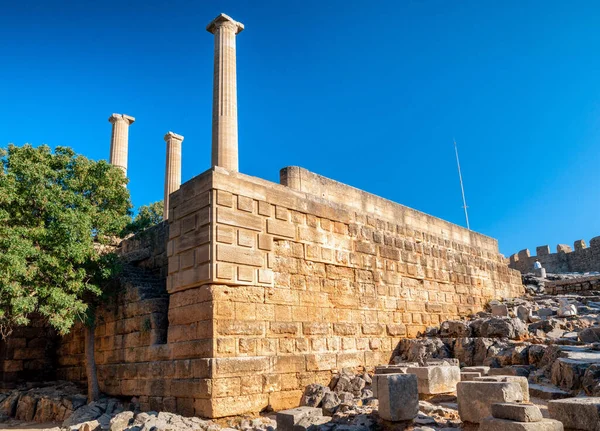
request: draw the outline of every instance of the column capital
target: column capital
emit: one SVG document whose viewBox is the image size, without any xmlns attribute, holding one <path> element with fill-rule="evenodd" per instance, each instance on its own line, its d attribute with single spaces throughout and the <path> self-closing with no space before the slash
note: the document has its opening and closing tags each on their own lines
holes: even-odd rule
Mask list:
<svg viewBox="0 0 600 431">
<path fill-rule="evenodd" d="M 223 27 L 228 27 L 233 30 L 236 34 L 240 33 L 244 29 L 244 25 L 240 22 L 234 20 L 226 14 L 220 13 L 215 19 L 210 22 L 206 28 L 207 31 L 214 34 L 218 28 Z"/>
<path fill-rule="evenodd" d="M 135 118 L 131 116 L 123 114 L 119 114 L 113 113 L 108 119 L 109 122 L 113 124 L 118 121 L 127 121 L 129 126 L 135 122 Z"/>
<path fill-rule="evenodd" d="M 166 134 L 165 133 L 164 140 L 167 142 L 173 139 L 178 140 L 181 142 L 185 139 L 184 138 L 183 136 L 170 131 Z"/>
</svg>

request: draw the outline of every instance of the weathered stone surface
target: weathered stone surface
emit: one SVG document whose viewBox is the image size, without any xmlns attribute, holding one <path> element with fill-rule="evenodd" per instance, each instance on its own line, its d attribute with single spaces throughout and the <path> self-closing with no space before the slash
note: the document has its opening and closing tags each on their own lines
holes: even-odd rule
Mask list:
<svg viewBox="0 0 600 431">
<path fill-rule="evenodd" d="M 389 374 L 387 375 L 378 375 L 374 382 L 377 386 L 377 391 L 379 402 L 379 414 L 381 418 L 390 421 L 396 421 L 411 420 L 417 416 L 419 409 L 419 396 L 417 380 L 417 376 L 413 374 Z"/>
<path fill-rule="evenodd" d="M 449 320 L 444 322 L 440 326 L 440 336 L 445 337 L 456 338 L 469 337 L 471 332 L 468 322 L 456 320 Z"/>
<path fill-rule="evenodd" d="M 559 421 L 568 429 L 570 428 L 585 431 L 600 431 L 600 398 L 595 397 L 589 398 L 571 398 L 549 401 L 548 405 L 548 409 L 550 417 Z"/>
<path fill-rule="evenodd" d="M 493 304 L 491 307 L 491 311 L 494 316 L 504 317 L 508 317 L 508 307 L 504 304 Z"/>
<path fill-rule="evenodd" d="M 321 407 L 324 415 L 331 416 L 334 414 L 338 407 L 341 403 L 341 401 L 337 394 L 333 392 L 326 392 L 322 398 Z"/>
<path fill-rule="evenodd" d="M 311 431 L 319 429 L 319 425 L 325 424 L 331 421 L 331 417 L 321 416 L 311 416 L 307 417 L 303 417 L 294 425 L 293 430 L 296 431 Z"/>
<path fill-rule="evenodd" d="M 491 405 L 491 413 L 494 418 L 503 419 L 520 422 L 540 422 L 543 418 L 542 414 L 538 406 L 532 404 L 512 403 L 496 403 Z"/>
<path fill-rule="evenodd" d="M 318 408 L 304 406 L 296 408 L 282 411 L 276 413 L 277 429 L 279 431 L 295 431 L 295 425 L 299 423 L 302 419 L 309 418 L 317 418 L 322 416 L 322 411 Z"/>
<path fill-rule="evenodd" d="M 551 367 L 551 382 L 558 387 L 567 391 L 578 390 L 582 388 L 582 384 L 586 371 L 591 364 L 585 360 L 581 360 L 565 358 L 558 358 Z"/>
<path fill-rule="evenodd" d="M 457 394 L 459 415 L 464 422 L 480 423 L 483 418 L 491 415 L 491 405 L 496 403 L 513 402 L 523 402 L 523 393 L 519 384 L 512 382 L 492 382 L 474 381 L 472 382 L 459 382 L 457 385 Z"/>
<path fill-rule="evenodd" d="M 519 384 L 521 388 L 523 396 L 523 402 L 530 402 L 529 387 L 529 383 L 527 378 L 522 376 L 484 376 L 479 378 L 475 378 L 475 381 L 494 382 L 511 382 Z"/>
<path fill-rule="evenodd" d="M 493 318 L 483 322 L 479 330 L 482 337 L 492 338 L 497 337 L 513 339 L 521 339 L 527 334 L 528 330 L 522 320 L 517 318 L 507 319 L 509 318 Z"/>
<path fill-rule="evenodd" d="M 462 372 L 460 373 L 461 379 L 461 381 L 471 381 L 475 379 L 476 378 L 481 377 L 481 373 L 477 372 Z"/>
<path fill-rule="evenodd" d="M 485 376 L 489 373 L 490 367 L 486 366 L 466 366 L 468 367 L 463 367 L 460 372 L 477 372 L 481 373 L 481 376 Z"/>
<path fill-rule="evenodd" d="M 600 396 L 600 364 L 592 364 L 585 372 L 582 382 L 582 387 L 585 392 L 588 396 L 596 397 Z"/>
<path fill-rule="evenodd" d="M 438 394 L 452 392 L 456 391 L 456 384 L 461 381 L 460 368 L 455 366 L 427 366 L 425 367 L 409 367 L 406 372 L 409 374 L 416 374 L 418 381 L 419 394 Z"/>
<path fill-rule="evenodd" d="M 583 342 L 587 343 L 591 343 L 600 342 L 600 327 L 589 327 L 591 328 L 586 328 L 578 332 L 578 339 Z"/>
<path fill-rule="evenodd" d="M 331 392 L 329 388 L 325 386 L 318 384 L 311 384 L 306 387 L 303 394 L 301 401 L 301 406 L 317 407 L 320 405 L 322 400 L 326 393 Z"/>
<path fill-rule="evenodd" d="M 558 421 L 550 419 L 544 419 L 538 422 L 518 422 L 502 419 L 487 417 L 482 420 L 480 427 L 481 430 L 490 431 L 563 431 L 564 429 L 563 425 Z"/>
<path fill-rule="evenodd" d="M 129 427 L 133 423 L 134 413 L 131 411 L 126 411 L 118 414 L 113 417 L 110 421 L 110 431 L 122 431 Z"/>
</svg>

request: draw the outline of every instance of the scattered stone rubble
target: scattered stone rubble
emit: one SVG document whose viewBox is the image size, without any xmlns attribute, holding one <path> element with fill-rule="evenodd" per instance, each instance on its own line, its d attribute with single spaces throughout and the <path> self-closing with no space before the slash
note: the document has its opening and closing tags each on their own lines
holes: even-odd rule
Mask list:
<svg viewBox="0 0 600 431">
<path fill-rule="evenodd" d="M 600 294 L 592 293 L 551 296 L 544 294 L 542 282 L 532 277 L 524 277 L 532 296 L 490 303 L 488 310 L 465 320 L 451 320 L 427 331 L 421 338 L 401 340 L 390 364 L 377 366 L 371 373 L 343 368 L 328 385 L 312 384 L 305 388 L 300 407 L 257 418 L 231 418 L 217 422 L 162 412 L 140 412 L 136 399 L 129 401 L 106 398 L 87 405 L 82 389 L 71 383 L 55 382 L 39 387 L 23 387 L 0 395 L 0 421 L 15 418 L 22 421 L 57 422 L 56 431 L 213 431 L 224 430 L 263 431 L 357 431 L 401 429 L 427 431 L 460 429 L 553 431 L 562 430 L 600 431 Z M 549 402 L 546 415 L 531 401 L 539 402 Z"/>
</svg>

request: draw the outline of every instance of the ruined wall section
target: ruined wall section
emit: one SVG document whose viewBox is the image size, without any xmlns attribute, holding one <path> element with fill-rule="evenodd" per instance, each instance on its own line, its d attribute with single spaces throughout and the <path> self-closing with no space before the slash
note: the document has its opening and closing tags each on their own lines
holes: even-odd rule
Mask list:
<svg viewBox="0 0 600 431">
<path fill-rule="evenodd" d="M 258 411 L 269 405 L 276 410 L 298 404 L 303 386 L 313 382 L 328 383 L 332 371 L 345 367 L 372 366 L 388 362 L 396 345 L 402 337 L 414 337 L 428 325 L 481 310 L 489 299 L 519 295 L 522 290 L 519 273 L 507 268 L 494 240 L 363 192 L 363 201 L 373 206 L 367 211 L 359 211 L 353 206 L 244 175 L 227 171 L 217 167 L 184 185 L 172 195 L 168 285 L 171 298 L 186 297 L 185 305 L 169 308 L 169 323 L 187 318 L 186 325 L 195 324 L 197 340 L 175 338 L 175 331 L 169 325 L 169 344 L 190 343 L 198 354 L 211 357 L 210 397 L 195 399 L 196 414 L 215 417 Z M 212 342 L 208 346 L 208 338 L 205 331 L 212 331 Z"/>
<path fill-rule="evenodd" d="M 536 247 L 536 256 L 531 256 L 530 252 L 527 248 L 509 257 L 509 267 L 518 270 L 522 273 L 526 273 L 533 272 L 533 266 L 536 260 L 539 260 L 547 273 L 590 272 L 600 272 L 600 237 L 591 238 L 589 247 L 587 247 L 584 240 L 578 240 L 574 242 L 573 248 L 567 245 L 561 244 L 557 245 L 557 253 L 551 253 L 548 245 L 540 246 Z"/>
<path fill-rule="evenodd" d="M 40 318 L 32 317 L 30 325 L 26 327 L 16 327 L 6 341 L 0 341 L 0 389 L 14 388 L 18 381 L 38 381 L 53 380 L 55 376 L 55 358 L 54 354 L 58 340 L 58 336 L 55 331 Z"/>
<path fill-rule="evenodd" d="M 596 294 L 598 290 L 600 290 L 600 275 L 594 275 L 594 276 L 570 278 L 561 280 L 547 281 L 544 284 L 545 293 L 550 294 L 563 294 L 574 293 L 582 295 L 591 294 Z"/>
</svg>

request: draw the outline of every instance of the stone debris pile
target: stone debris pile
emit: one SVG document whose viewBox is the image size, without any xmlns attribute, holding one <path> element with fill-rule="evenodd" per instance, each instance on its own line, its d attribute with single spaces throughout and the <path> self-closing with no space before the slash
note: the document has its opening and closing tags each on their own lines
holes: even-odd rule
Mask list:
<svg viewBox="0 0 600 431">
<path fill-rule="evenodd" d="M 82 388 L 70 382 L 50 382 L 40 387 L 22 387 L 6 393 L 0 393 L 0 429 L 3 429 L 2 423 L 9 425 L 15 420 L 27 423 L 57 423 L 51 431 L 218 431 L 222 430 L 261 431 L 274 431 L 276 422 L 268 417 L 252 418 L 235 418 L 225 427 L 212 421 L 194 417 L 186 417 L 166 412 L 140 412 L 140 405 L 135 397 L 128 402 L 114 398 L 104 397 L 97 401 L 88 404 Z"/>
</svg>

